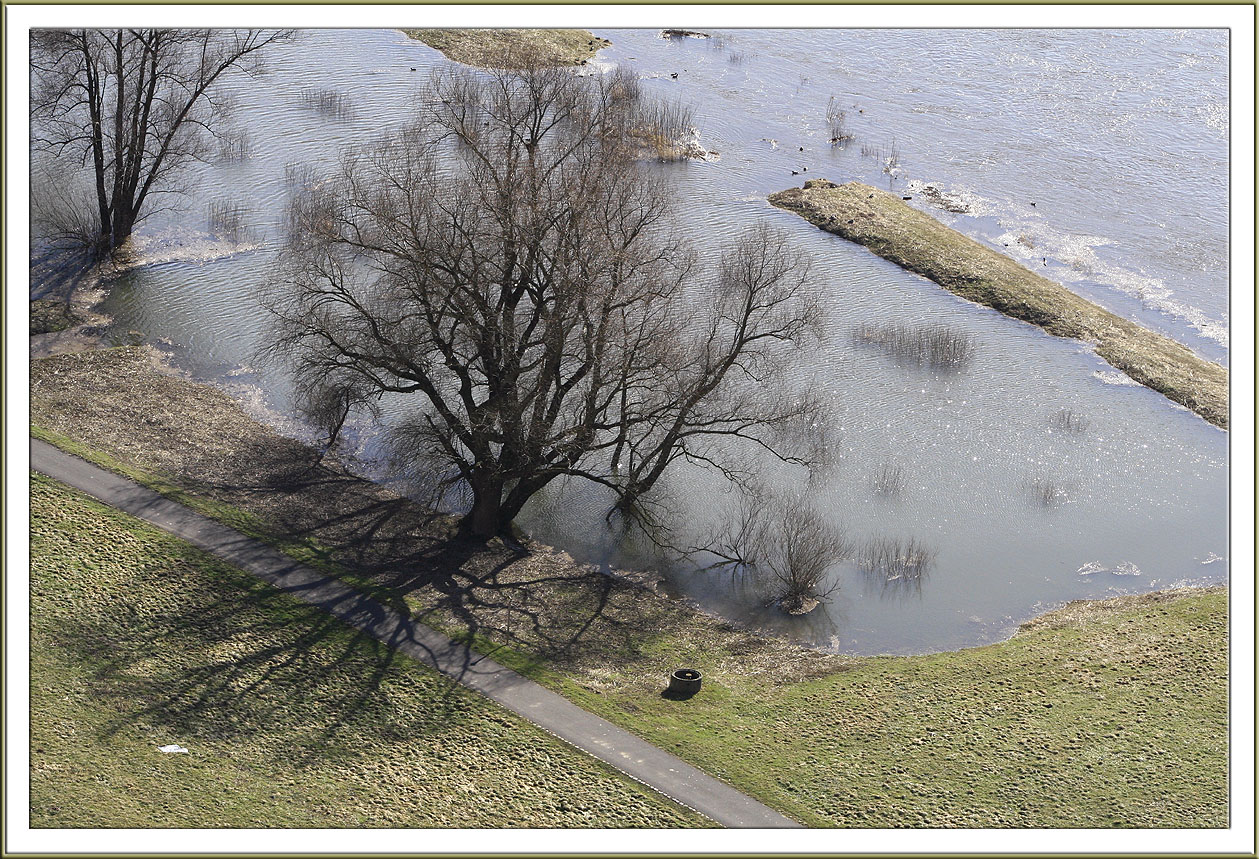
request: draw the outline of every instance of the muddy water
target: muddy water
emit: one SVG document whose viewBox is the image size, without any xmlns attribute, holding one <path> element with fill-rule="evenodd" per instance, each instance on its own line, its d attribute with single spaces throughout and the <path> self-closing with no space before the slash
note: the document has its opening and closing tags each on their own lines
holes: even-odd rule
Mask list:
<svg viewBox="0 0 1259 859">
<path fill-rule="evenodd" d="M 895 189 L 949 224 L 1027 261 L 1100 303 L 1227 363 L 1227 127 L 1227 35 L 1208 31 L 997 31 L 959 35 L 945 31 L 740 31 L 710 39 L 664 40 L 654 31 L 605 31 L 614 43 L 600 58 L 638 67 L 648 91 L 693 104 L 704 143 L 720 160 L 668 166 L 694 240 L 701 248 L 760 219 L 781 225 L 816 262 L 816 276 L 831 298 L 827 343 L 792 366 L 792 381 L 822 391 L 838 431 L 835 469 L 813 479 L 819 505 L 859 546 L 874 539 L 917 540 L 932 558 L 919 580 L 883 582 L 848 563 L 830 571 L 838 589 L 826 606 L 800 619 L 759 608 L 737 580 L 680 569 L 667 569 L 670 587 L 723 614 L 838 649 L 861 653 L 939 650 L 999 639 L 1019 621 L 1066 600 L 1227 579 L 1227 435 L 1147 389 L 1132 386 L 1078 343 L 1065 342 L 971 304 L 765 204 L 765 195 L 814 176 L 867 181 Z M 393 31 L 311 31 L 273 56 L 268 74 L 236 91 L 236 124 L 250 136 L 248 158 L 217 161 L 195 171 L 182 208 L 153 217 L 142 229 L 152 262 L 116 279 L 107 303 L 117 337 L 159 341 L 196 375 L 228 385 L 274 416 L 289 413 L 284 376 L 249 365 L 262 325 L 255 298 L 282 230 L 287 171 L 333 163 L 338 150 L 406 117 L 425 72 L 441 57 Z M 633 565 L 651 561 L 603 527 L 603 498 L 585 486 L 553 487 L 524 517 L 528 530 L 593 562 Z M 941 373 L 897 363 L 852 341 L 852 328 L 868 321 L 947 325 L 976 338 L 976 355 L 962 372 Z M 695 527 L 720 516 L 727 499 L 704 473 L 681 471 L 667 488 L 681 520 Z M 849 143 L 831 147 L 824 111 L 832 95 L 845 111 Z M 303 90 L 345 93 L 349 113 L 323 114 L 303 100 Z M 214 235 L 208 212 L 226 203 L 243 213 L 237 236 Z M 769 480 L 796 487 L 804 475 L 765 469 Z M 876 477 L 898 472 L 897 492 L 876 492 Z M 358 434 L 365 456 L 375 453 L 372 429 Z M 1057 425 L 1064 410 L 1083 417 L 1071 429 Z"/>
</svg>

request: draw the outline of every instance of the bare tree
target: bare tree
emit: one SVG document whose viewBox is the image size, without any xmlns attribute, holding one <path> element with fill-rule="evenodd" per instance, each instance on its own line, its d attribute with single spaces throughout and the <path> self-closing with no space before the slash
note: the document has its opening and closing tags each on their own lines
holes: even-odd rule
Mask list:
<svg viewBox="0 0 1259 859">
<path fill-rule="evenodd" d="M 335 176 L 297 195 L 290 210 L 290 238 L 267 303 L 275 323 L 271 349 L 294 367 L 300 396 L 335 429 L 351 407 L 371 410 L 388 401 L 401 451 L 472 497 L 465 532 L 482 538 L 505 530 L 531 496 L 559 476 L 583 478 L 605 487 L 617 510 L 642 513 L 648 495 L 669 467 L 682 460 L 738 473 L 723 451 L 749 444 L 791 463 L 805 460 L 788 442 L 792 428 L 813 423 L 815 402 L 779 382 L 785 356 L 817 331 L 820 302 L 807 283 L 807 263 L 778 233 L 759 227 L 736 239 L 715 270 L 704 270 L 674 231 L 671 189 L 639 156 L 653 136 L 649 106 L 627 73 L 588 78 L 518 58 L 487 75 L 446 68 L 432 78 L 416 122 L 369 147 L 345 152 Z"/>
<path fill-rule="evenodd" d="M 689 548 L 683 554 L 693 557 L 702 553 L 716 559 L 709 568 L 723 567 L 752 572 L 764 600 L 791 614 L 805 614 L 838 588 L 838 583 L 826 581 L 826 574 L 831 567 L 852 555 L 853 547 L 842 528 L 827 519 L 809 503 L 805 495 L 793 494 L 768 496 L 762 491 L 751 489 L 740 493 L 739 504 L 734 516 L 726 520 L 702 545 Z"/>
<path fill-rule="evenodd" d="M 95 251 L 102 256 L 115 250 L 128 238 L 153 194 L 170 189 L 163 184 L 175 171 L 207 153 L 207 137 L 214 135 L 218 106 L 211 88 L 229 70 L 256 71 L 257 52 L 290 33 L 258 30 L 81 29 L 31 31 L 32 79 L 32 144 L 55 155 L 75 158 L 81 166 L 90 164 L 94 182 Z"/>
</svg>

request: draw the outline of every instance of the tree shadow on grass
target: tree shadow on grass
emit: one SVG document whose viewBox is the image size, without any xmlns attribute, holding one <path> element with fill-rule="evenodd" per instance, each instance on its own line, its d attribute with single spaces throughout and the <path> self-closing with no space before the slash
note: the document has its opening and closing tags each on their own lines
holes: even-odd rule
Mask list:
<svg viewBox="0 0 1259 859">
<path fill-rule="evenodd" d="M 395 641 L 383 641 L 234 570 L 223 578 L 196 577 L 185 568 L 144 573 L 150 576 L 175 576 L 183 588 L 170 611 L 155 613 L 142 603 L 153 591 L 137 586 L 135 599 L 112 600 L 99 611 L 67 620 L 54 630 L 55 641 L 91 670 L 90 688 L 95 697 L 120 712 L 104 728 L 109 735 L 135 725 L 153 727 L 177 742 L 259 742 L 300 763 L 321 759 L 346 740 L 386 743 L 398 738 L 441 734 L 468 714 L 452 700 L 455 686 L 434 674 L 402 673 Z"/>
<path fill-rule="evenodd" d="M 626 613 L 611 610 L 614 603 L 634 600 L 632 585 L 546 552 L 542 560 L 527 547 L 499 539 L 486 544 L 459 538 L 452 517 L 436 513 L 321 460 L 316 451 L 295 441 L 261 436 L 236 446 L 230 463 L 212 455 L 181 462 L 181 482 L 195 493 L 209 495 L 246 510 L 265 522 L 272 541 L 301 541 L 317 547 L 320 556 L 357 580 L 371 582 L 371 595 L 393 611 L 434 624 L 457 636 L 487 636 L 559 662 L 597 653 L 603 658 L 634 651 L 642 632 Z"/>
</svg>

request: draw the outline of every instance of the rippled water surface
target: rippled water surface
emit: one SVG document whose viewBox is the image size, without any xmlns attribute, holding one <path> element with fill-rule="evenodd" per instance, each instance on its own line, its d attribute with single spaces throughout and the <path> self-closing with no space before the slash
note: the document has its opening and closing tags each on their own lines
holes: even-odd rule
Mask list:
<svg viewBox="0 0 1259 859">
<path fill-rule="evenodd" d="M 900 192 L 937 217 L 1127 317 L 1166 333 L 1221 364 L 1228 361 L 1227 33 L 1223 31 L 734 31 L 706 39 L 663 40 L 657 31 L 610 31 L 600 63 L 634 65 L 649 92 L 693 104 L 704 144 L 719 160 L 669 166 L 693 240 L 703 251 L 755 221 L 768 220 L 789 231 L 832 298 L 825 348 L 800 357 L 791 374 L 823 391 L 839 433 L 838 466 L 818 482 L 820 506 L 857 541 L 913 538 L 932 550 L 934 561 L 918 583 L 876 583 L 851 564 L 832 570 L 840 587 L 826 606 L 800 619 L 757 608 L 729 578 L 670 569 L 671 587 L 728 616 L 854 653 L 943 650 L 1004 637 L 1017 622 L 1066 600 L 1227 579 L 1227 435 L 1153 392 L 1130 384 L 1079 343 L 1064 341 L 970 303 L 766 204 L 765 196 L 811 177 L 864 181 Z M 156 216 L 143 226 L 154 262 L 116 280 L 107 303 L 118 337 L 165 338 L 176 359 L 205 379 L 257 387 L 278 415 L 289 412 L 283 376 L 248 366 L 263 323 L 255 299 L 282 228 L 287 171 L 330 165 L 342 147 L 405 119 L 425 73 L 441 56 L 393 31 L 310 31 L 272 55 L 268 74 L 236 88 L 235 124 L 249 135 L 249 157 L 197 168 L 181 208 Z M 608 535 L 598 494 L 573 485 L 555 488 L 531 508 L 524 524 L 536 535 L 592 562 L 631 565 L 643 559 Z M 946 325 L 976 337 L 977 353 L 965 370 L 945 375 L 896 363 L 852 341 L 853 328 L 869 321 Z M 712 519 L 727 500 L 702 472 L 678 472 L 668 489 L 687 522 Z M 246 247 L 225 256 L 223 242 L 208 242 L 208 211 L 216 204 L 243 208 Z M 350 113 L 331 118 L 302 102 L 307 87 L 346 94 Z M 833 96 L 854 139 L 839 148 L 830 145 L 825 113 Z M 898 494 L 875 492 L 875 477 L 887 468 L 902 476 Z M 929 184 L 956 210 L 944 211 L 922 192 Z M 1056 426 L 1064 410 L 1083 417 L 1074 430 Z"/>
</svg>

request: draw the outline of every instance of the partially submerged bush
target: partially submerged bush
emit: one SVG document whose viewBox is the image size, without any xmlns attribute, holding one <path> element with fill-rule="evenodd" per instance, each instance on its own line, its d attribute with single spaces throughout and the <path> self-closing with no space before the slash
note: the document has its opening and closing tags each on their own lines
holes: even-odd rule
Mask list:
<svg viewBox="0 0 1259 859">
<path fill-rule="evenodd" d="M 856 562 L 863 572 L 885 585 L 919 587 L 923 578 L 934 562 L 935 552 L 915 538 L 900 538 L 876 537 L 867 541 L 858 552 Z"/>
<path fill-rule="evenodd" d="M 1042 478 L 1033 482 L 1031 489 L 1033 497 L 1041 506 L 1052 507 L 1067 501 L 1068 496 L 1065 490 L 1050 478 Z"/>
<path fill-rule="evenodd" d="M 826 112 L 830 141 L 832 145 L 837 145 L 852 139 L 853 135 L 846 128 L 846 112 L 840 108 L 838 98 L 832 95 L 829 99 Z"/>
<path fill-rule="evenodd" d="M 862 146 L 861 153 L 863 157 L 869 157 L 877 159 L 882 164 L 882 172 L 890 174 L 899 166 L 899 149 L 894 138 L 888 145 L 882 145 L 866 144 Z"/>
<path fill-rule="evenodd" d="M 336 119 L 347 119 L 353 117 L 353 110 L 351 98 L 348 94 L 334 90 L 304 87 L 299 96 L 299 101 L 304 106 L 313 109 L 326 116 Z"/>
<path fill-rule="evenodd" d="M 940 324 L 916 327 L 898 323 L 864 324 L 855 329 L 854 339 L 857 343 L 876 346 L 898 360 L 942 368 L 960 368 L 970 361 L 975 351 L 975 340 L 972 335 L 954 330 Z"/>
<path fill-rule="evenodd" d="M 872 488 L 876 493 L 889 496 L 898 496 L 905 486 L 905 477 L 903 467 L 898 463 L 885 462 L 873 476 L 871 482 Z"/>
<path fill-rule="evenodd" d="M 293 162 L 286 165 L 285 170 L 285 185 L 291 190 L 309 189 L 314 185 L 317 174 L 316 166 L 309 162 Z"/>
<path fill-rule="evenodd" d="M 826 582 L 828 570 L 852 554 L 852 545 L 841 527 L 825 518 L 802 495 L 787 495 L 767 499 L 751 492 L 742 496 L 737 515 L 726 523 L 707 545 L 695 550 L 711 553 L 719 559 L 711 568 L 723 567 L 752 572 L 761 600 L 791 614 L 806 614 L 839 587 L 838 582 Z"/>
<path fill-rule="evenodd" d="M 1063 409 L 1054 416 L 1051 422 L 1052 428 L 1064 432 L 1082 433 L 1087 431 L 1091 424 L 1087 417 L 1070 409 Z"/>
<path fill-rule="evenodd" d="M 252 139 L 246 130 L 230 130 L 219 136 L 219 158 L 225 161 L 240 161 L 249 158 L 252 150 Z"/>
<path fill-rule="evenodd" d="M 227 200 L 219 200 L 209 203 L 207 214 L 209 231 L 216 236 L 234 243 L 239 243 L 251 237 L 246 221 L 246 210 L 242 204 Z"/>
</svg>

